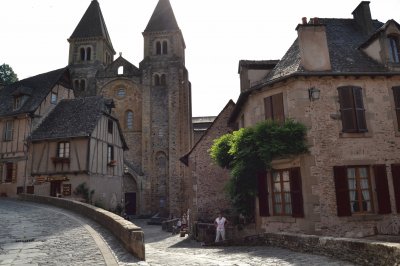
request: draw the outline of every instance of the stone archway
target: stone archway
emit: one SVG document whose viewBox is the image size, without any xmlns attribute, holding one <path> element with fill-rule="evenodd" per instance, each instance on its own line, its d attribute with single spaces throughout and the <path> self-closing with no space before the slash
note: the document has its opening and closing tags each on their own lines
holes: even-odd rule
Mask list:
<svg viewBox="0 0 400 266">
<path fill-rule="evenodd" d="M 138 186 L 138 184 L 135 178 L 129 173 L 125 173 L 123 177 L 124 199 L 124 209 L 126 214 L 130 216 L 139 214 L 140 198 Z"/>
</svg>

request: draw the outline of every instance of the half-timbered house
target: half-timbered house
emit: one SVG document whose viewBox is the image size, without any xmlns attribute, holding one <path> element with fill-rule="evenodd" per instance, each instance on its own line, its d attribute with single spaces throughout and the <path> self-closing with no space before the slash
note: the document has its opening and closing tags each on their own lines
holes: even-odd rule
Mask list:
<svg viewBox="0 0 400 266">
<path fill-rule="evenodd" d="M 111 115 L 111 110 L 114 106 L 113 101 L 97 96 L 61 101 L 41 124 L 32 134 L 28 170 L 34 179 L 35 194 L 55 196 L 61 195 L 68 198 L 84 197 L 96 205 L 110 209 L 115 209 L 122 199 L 122 178 L 124 171 L 123 152 L 127 147 L 118 120 Z M 86 193 L 76 188 L 83 186 L 87 188 Z"/>
<path fill-rule="evenodd" d="M 65 68 L 42 74 L 22 80 L 7 86 L 0 90 L 0 131 L 1 135 L 0 140 L 0 194 L 3 196 L 14 196 L 18 193 L 22 193 L 26 185 L 27 193 L 33 193 L 33 187 L 28 185 L 30 181 L 28 170 L 26 166 L 29 146 L 27 142 L 27 138 L 31 133 L 57 104 L 60 100 L 73 98 L 74 94 L 70 84 L 69 71 Z"/>
</svg>

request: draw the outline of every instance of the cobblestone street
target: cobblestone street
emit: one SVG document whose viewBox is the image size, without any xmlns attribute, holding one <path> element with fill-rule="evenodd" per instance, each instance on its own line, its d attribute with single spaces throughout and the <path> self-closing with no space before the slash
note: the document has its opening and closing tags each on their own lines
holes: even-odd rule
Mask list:
<svg viewBox="0 0 400 266">
<path fill-rule="evenodd" d="M 133 256 L 126 252 L 119 242 L 106 230 L 89 220 L 65 210 L 44 205 L 10 200 L 0 200 L 0 265 L 138 265 L 227 265 L 236 265 L 240 266 L 255 265 L 352 265 L 352 264 L 325 257 L 288 251 L 284 249 L 268 247 L 204 247 L 198 242 L 162 231 L 160 226 L 147 225 L 145 220 L 133 221 L 145 230 L 146 252 L 146 262 L 137 261 Z"/>
</svg>

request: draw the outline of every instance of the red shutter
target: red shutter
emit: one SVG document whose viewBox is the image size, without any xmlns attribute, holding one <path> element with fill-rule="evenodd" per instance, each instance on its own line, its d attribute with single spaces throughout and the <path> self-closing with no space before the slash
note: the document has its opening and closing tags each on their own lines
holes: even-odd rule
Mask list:
<svg viewBox="0 0 400 266">
<path fill-rule="evenodd" d="M 291 195 L 292 211 L 292 216 L 295 217 L 304 217 L 303 201 L 302 190 L 302 186 L 300 168 L 292 168 L 290 171 L 290 191 Z"/>
<path fill-rule="evenodd" d="M 393 184 L 395 196 L 396 206 L 397 213 L 400 213 L 400 164 L 393 164 L 391 165 Z"/>
<path fill-rule="evenodd" d="M 353 89 L 354 103 L 355 111 L 357 122 L 357 131 L 360 132 L 366 132 L 367 130 L 365 115 L 365 111 L 363 103 L 362 89 L 358 87 L 354 87 Z"/>
<path fill-rule="evenodd" d="M 333 170 L 334 172 L 335 189 L 336 193 L 337 210 L 337 214 L 339 217 L 344 216 L 351 216 L 350 201 L 347 178 L 347 170 L 345 166 L 334 166 Z"/>
<path fill-rule="evenodd" d="M 340 108 L 342 124 L 342 131 L 345 132 L 357 132 L 357 122 L 354 107 L 352 88 L 353 87 L 340 87 L 339 89 L 338 87 L 339 96 Z"/>
<path fill-rule="evenodd" d="M 285 120 L 284 110 L 283 99 L 283 93 L 278 93 L 280 94 L 273 95 L 272 98 L 273 115 L 273 119 L 278 122 L 282 124 Z"/>
<path fill-rule="evenodd" d="M 259 208 L 259 212 L 260 216 L 265 217 L 270 216 L 269 211 L 268 195 L 267 180 L 267 173 L 268 172 L 264 171 L 263 172 L 259 172 L 257 176 L 258 180 L 258 188 Z"/>
<path fill-rule="evenodd" d="M 393 92 L 395 107 L 397 119 L 397 126 L 399 131 L 400 129 L 400 86 L 396 87 L 393 87 Z"/>
<path fill-rule="evenodd" d="M 391 208 L 389 192 L 388 183 L 387 179 L 386 166 L 384 165 L 374 165 L 374 168 L 373 166 L 375 180 L 378 203 L 379 210 L 378 211 L 379 214 L 387 214 L 391 213 Z"/>
<path fill-rule="evenodd" d="M 264 97 L 264 102 L 265 116 L 265 120 L 271 119 L 271 120 L 273 119 L 272 106 L 272 97 L 266 97 L 265 99 Z"/>
</svg>

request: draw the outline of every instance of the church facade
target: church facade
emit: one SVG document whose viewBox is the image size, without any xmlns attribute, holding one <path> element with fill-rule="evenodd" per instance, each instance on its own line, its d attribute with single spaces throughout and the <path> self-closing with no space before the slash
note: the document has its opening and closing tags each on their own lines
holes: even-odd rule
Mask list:
<svg viewBox="0 0 400 266">
<path fill-rule="evenodd" d="M 174 214 L 179 215 L 186 209 L 183 190 L 186 169 L 178 159 L 190 150 L 193 140 L 191 105 L 191 86 L 185 66 L 185 42 L 176 20 L 169 0 L 160 0 L 157 5 L 143 33 L 144 43 L 144 57 L 139 66 L 135 66 L 121 56 L 114 60 L 115 53 L 98 1 L 93 0 L 68 40 L 70 44 L 69 55 L 69 67 L 76 97 L 83 97 L 99 95 L 112 99 L 115 104 L 113 115 L 119 119 L 129 150 L 124 153 L 125 171 L 123 186 L 125 194 L 123 200 L 127 213 L 131 215 L 160 213 L 162 215 Z"/>
</svg>

